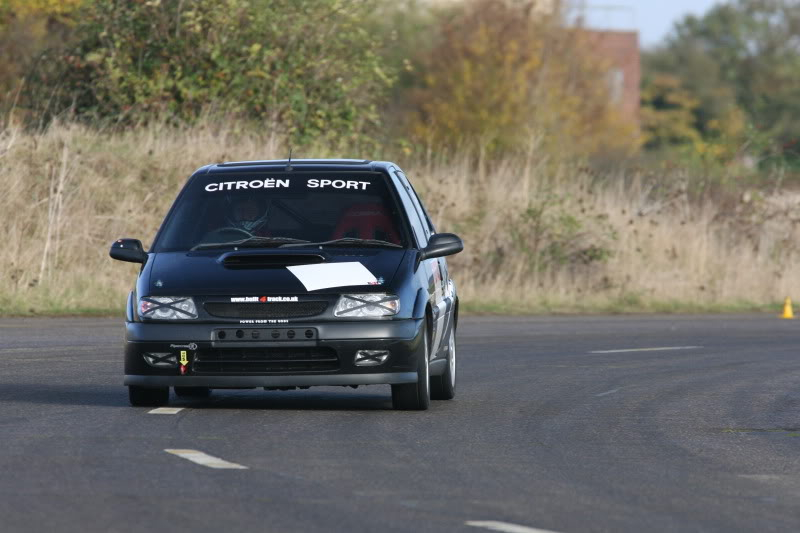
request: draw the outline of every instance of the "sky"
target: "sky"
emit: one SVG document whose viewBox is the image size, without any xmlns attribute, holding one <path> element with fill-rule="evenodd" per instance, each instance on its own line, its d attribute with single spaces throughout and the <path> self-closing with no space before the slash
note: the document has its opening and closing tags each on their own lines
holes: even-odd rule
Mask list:
<svg viewBox="0 0 800 533">
<path fill-rule="evenodd" d="M 588 6 L 587 25 L 594 27 L 602 27 L 612 29 L 638 29 L 640 33 L 640 39 L 642 47 L 651 47 L 659 43 L 670 31 L 674 23 L 688 14 L 702 15 L 721 0 L 578 0 L 575 4 L 583 4 Z"/>
</svg>

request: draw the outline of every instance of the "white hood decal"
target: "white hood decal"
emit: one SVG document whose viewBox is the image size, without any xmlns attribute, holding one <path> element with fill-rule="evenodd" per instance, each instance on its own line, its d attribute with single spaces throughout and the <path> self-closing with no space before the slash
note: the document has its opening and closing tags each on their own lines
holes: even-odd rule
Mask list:
<svg viewBox="0 0 800 533">
<path fill-rule="evenodd" d="M 376 285 L 378 282 L 375 276 L 360 262 L 341 262 L 337 263 L 326 263 L 285 267 L 305 286 L 307 291 L 312 291 L 343 286 L 370 285 Z"/>
</svg>

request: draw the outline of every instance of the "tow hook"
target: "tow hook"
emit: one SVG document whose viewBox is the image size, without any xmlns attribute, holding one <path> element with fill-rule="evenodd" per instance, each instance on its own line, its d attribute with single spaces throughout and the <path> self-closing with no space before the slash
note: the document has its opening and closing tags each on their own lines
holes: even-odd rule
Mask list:
<svg viewBox="0 0 800 533">
<path fill-rule="evenodd" d="M 188 363 L 189 363 L 187 351 L 181 349 L 180 356 L 180 375 L 186 375 L 188 371 Z"/>
</svg>

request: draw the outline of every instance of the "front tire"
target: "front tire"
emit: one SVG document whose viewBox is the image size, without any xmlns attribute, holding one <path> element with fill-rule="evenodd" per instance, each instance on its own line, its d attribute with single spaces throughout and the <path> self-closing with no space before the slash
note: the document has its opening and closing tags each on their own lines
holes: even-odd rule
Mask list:
<svg viewBox="0 0 800 533">
<path fill-rule="evenodd" d="M 129 401 L 132 406 L 139 407 L 159 407 L 167 404 L 169 400 L 169 387 L 155 388 L 149 388 L 137 386 L 128 386 L 129 397 Z"/>
<path fill-rule="evenodd" d="M 391 385 L 392 401 L 394 409 L 407 410 L 428 410 L 431 396 L 430 391 L 429 356 L 429 345 L 427 327 L 423 331 L 423 353 L 419 354 L 417 371 L 418 375 L 417 383 Z"/>
<path fill-rule="evenodd" d="M 456 390 L 456 331 L 454 326 L 451 330 L 448 346 L 447 365 L 445 372 L 440 376 L 431 376 L 431 398 L 434 400 L 450 400 L 454 398 Z"/>
</svg>

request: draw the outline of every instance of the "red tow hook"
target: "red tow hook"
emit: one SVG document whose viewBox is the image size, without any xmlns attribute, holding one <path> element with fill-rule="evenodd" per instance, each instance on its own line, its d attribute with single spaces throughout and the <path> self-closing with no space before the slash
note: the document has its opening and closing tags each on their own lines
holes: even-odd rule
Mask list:
<svg viewBox="0 0 800 533">
<path fill-rule="evenodd" d="M 189 363 L 187 351 L 181 350 L 180 355 L 180 375 L 186 375 L 188 371 L 188 363 Z"/>
</svg>

